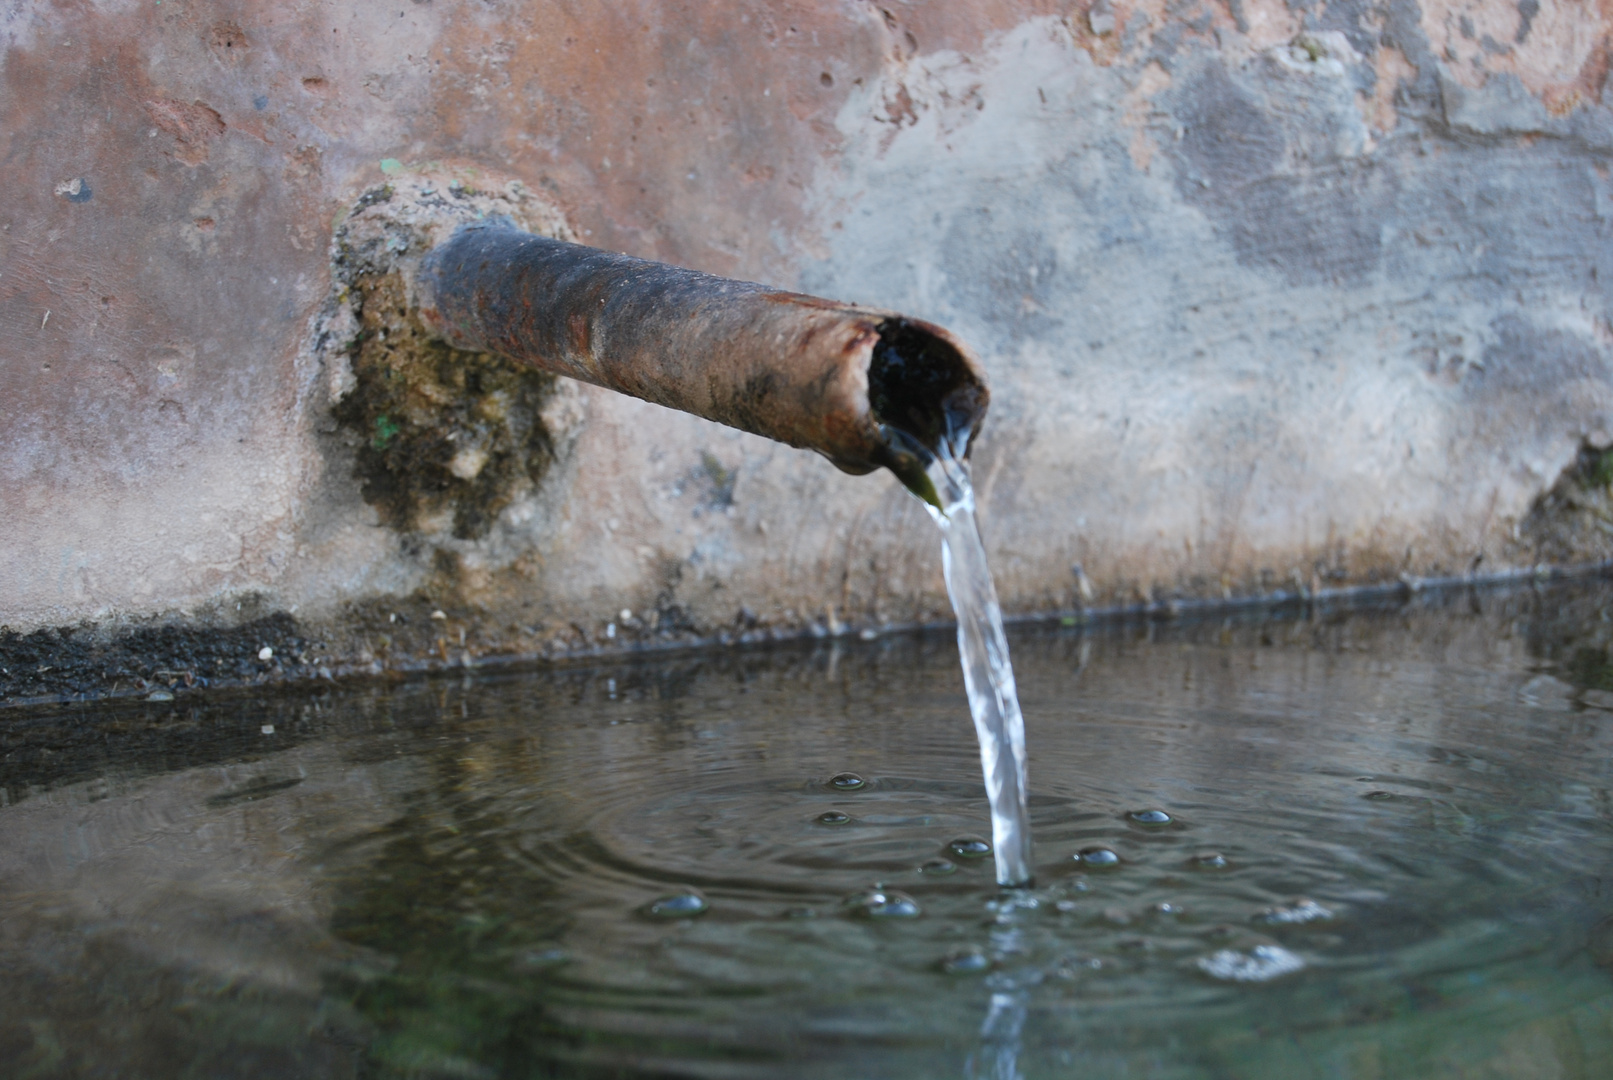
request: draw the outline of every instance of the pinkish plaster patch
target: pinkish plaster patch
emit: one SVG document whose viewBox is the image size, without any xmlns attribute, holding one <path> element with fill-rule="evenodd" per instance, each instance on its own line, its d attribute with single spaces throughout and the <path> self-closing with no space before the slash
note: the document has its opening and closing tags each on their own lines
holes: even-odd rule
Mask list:
<svg viewBox="0 0 1613 1080">
<path fill-rule="evenodd" d="M 1473 88 L 1482 87 L 1492 73 L 1511 73 L 1555 114 L 1566 113 L 1582 102 L 1599 100 L 1608 65 L 1609 32 L 1613 24 L 1613 4 L 1606 0 L 1541 0 L 1534 14 L 1526 18 L 1517 5 L 1483 0 L 1423 0 L 1423 26 L 1436 53 L 1443 57 L 1456 81 Z"/>
</svg>

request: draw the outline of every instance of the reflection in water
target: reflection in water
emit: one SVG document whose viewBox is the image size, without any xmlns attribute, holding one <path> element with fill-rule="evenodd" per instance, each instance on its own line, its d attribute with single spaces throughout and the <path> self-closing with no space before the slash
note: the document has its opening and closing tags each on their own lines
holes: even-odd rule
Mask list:
<svg viewBox="0 0 1613 1080">
<path fill-rule="evenodd" d="M 309 695 L 8 713 L 0 721 L 0 1056 L 16 1075 L 494 1077 L 517 1076 L 1267 1077 L 1600 1076 L 1613 1050 L 1613 641 L 1613 593 L 1597 588 L 1422 599 L 1442 607 L 1290 622 L 1147 624 L 1100 633 L 1023 631 L 1013 644 L 1036 757 L 1036 889 L 996 889 L 976 747 L 957 723 L 963 689 L 946 635 L 329 691 Z"/>
<path fill-rule="evenodd" d="M 1026 1002 L 1024 993 L 995 992 L 991 995 L 989 1008 L 980 1030 L 981 1047 L 968 1059 L 965 1075 L 970 1080 L 1023 1080 L 1018 1065 L 1022 1030 L 1026 1017 Z"/>
</svg>

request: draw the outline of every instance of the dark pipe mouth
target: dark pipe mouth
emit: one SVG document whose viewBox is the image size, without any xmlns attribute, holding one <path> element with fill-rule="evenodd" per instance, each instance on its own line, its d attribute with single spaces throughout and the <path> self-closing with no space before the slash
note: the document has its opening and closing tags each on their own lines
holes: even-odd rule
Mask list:
<svg viewBox="0 0 1613 1080">
<path fill-rule="evenodd" d="M 917 496 L 941 508 L 927 470 L 932 461 L 944 452 L 959 459 L 966 457 L 987 397 L 985 389 L 961 351 L 943 337 L 910 320 L 896 316 L 879 323 L 868 372 L 870 410 L 885 439 L 889 459 L 883 463 Z"/>
</svg>

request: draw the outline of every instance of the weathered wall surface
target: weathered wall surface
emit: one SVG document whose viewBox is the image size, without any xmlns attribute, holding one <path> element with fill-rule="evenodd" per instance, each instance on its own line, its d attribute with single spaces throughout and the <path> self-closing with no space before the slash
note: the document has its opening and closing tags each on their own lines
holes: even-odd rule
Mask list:
<svg viewBox="0 0 1613 1080">
<path fill-rule="evenodd" d="M 554 199 L 584 243 L 902 310 L 954 327 L 983 355 L 996 395 L 976 464 L 1004 606 L 1019 612 L 1333 585 L 1603 556 L 1607 531 L 1587 526 L 1542 541 L 1541 495 L 1607 486 L 1599 454 L 1613 439 L 1613 334 L 1601 279 L 1609 267 L 1613 114 L 1601 104 L 1613 15 L 1606 3 L 1530 0 L 986 3 L 751 3 L 149 2 L 16 0 L 0 11 L 0 364 L 0 621 L 15 630 L 158 619 L 214 625 L 282 611 L 324 635 L 331 659 L 555 651 L 659 636 L 905 622 L 944 611 L 932 526 L 890 477 L 850 478 L 808 455 L 590 388 L 556 387 L 542 408 L 553 444 L 478 528 L 387 516 L 359 468 L 373 433 L 350 420 L 351 371 L 314 341 L 330 296 L 332 234 L 360 194 L 429 161 L 451 161 Z"/>
</svg>

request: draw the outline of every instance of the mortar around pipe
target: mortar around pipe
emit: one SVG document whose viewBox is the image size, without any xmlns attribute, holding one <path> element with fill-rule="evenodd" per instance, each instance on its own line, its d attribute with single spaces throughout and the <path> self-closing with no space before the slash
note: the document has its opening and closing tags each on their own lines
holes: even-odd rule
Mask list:
<svg viewBox="0 0 1613 1080">
<path fill-rule="evenodd" d="M 433 165 L 393 172 L 385 183 L 366 190 L 335 225 L 332 252 L 332 292 L 311 334 L 310 366 L 323 371 L 337 438 L 345 443 L 363 494 L 386 526 L 450 556 L 456 545 L 485 539 L 507 507 L 538 492 L 552 466 L 567 454 L 581 423 L 577 389 L 527 364 L 484 351 L 457 350 L 437 338 L 419 319 L 414 284 L 423 255 L 467 222 L 497 217 L 552 236 L 571 236 L 561 211 L 517 182 L 467 166 Z"/>
</svg>

